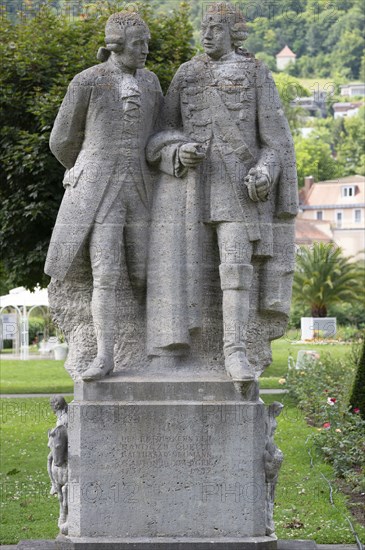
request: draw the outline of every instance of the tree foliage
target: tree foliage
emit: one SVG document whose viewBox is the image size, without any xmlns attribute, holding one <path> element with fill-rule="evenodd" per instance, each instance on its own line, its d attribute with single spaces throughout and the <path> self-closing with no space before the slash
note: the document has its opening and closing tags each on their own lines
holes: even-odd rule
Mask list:
<svg viewBox="0 0 365 550">
<path fill-rule="evenodd" d="M 356 174 L 365 175 L 365 134 L 364 130 L 365 124 L 365 107 L 362 107 L 359 111 L 358 115 L 344 118 L 340 127 L 335 146 L 338 161 L 342 168 L 342 175 L 347 175 Z"/>
<path fill-rule="evenodd" d="M 364 267 L 343 256 L 341 249 L 333 243 L 328 244 L 315 242 L 311 247 L 302 246 L 297 257 L 293 288 L 293 297 L 296 302 L 305 304 L 310 307 L 312 317 L 326 317 L 329 306 L 341 302 L 350 303 L 364 301 L 364 289 L 363 285 L 364 275 Z"/>
<path fill-rule="evenodd" d="M 324 119 L 316 119 L 312 122 L 313 130 L 306 140 L 296 136 L 296 149 L 298 166 L 302 182 L 302 176 L 311 175 L 310 169 L 315 170 L 312 175 L 316 177 L 318 181 L 339 176 L 343 177 L 356 174 L 365 175 L 365 135 L 364 131 L 365 121 L 365 107 L 361 107 L 357 115 L 348 117 L 335 119 L 331 117 Z"/>
<path fill-rule="evenodd" d="M 359 408 L 359 412 L 365 421 L 365 331 L 363 336 L 361 353 L 358 361 L 357 370 L 351 395 L 350 399 L 350 403 L 353 409 L 358 410 Z"/>
<path fill-rule="evenodd" d="M 288 69 L 293 76 L 312 77 L 332 77 L 334 70 L 344 78 L 352 80 L 361 78 L 361 60 L 364 53 L 364 44 L 363 37 L 365 28 L 364 15 L 364 6 L 362 0 L 344 0 L 334 3 L 330 3 L 325 0 L 302 0 L 298 2 L 291 0 L 284 0 L 279 3 L 254 3 L 246 2 L 242 4 L 248 19 L 249 36 L 247 42 L 247 48 L 254 53 L 263 52 L 274 57 L 287 43 L 297 56 L 297 62 Z"/>
<path fill-rule="evenodd" d="M 49 151 L 48 142 L 52 125 L 68 84 L 75 74 L 97 63 L 96 54 L 99 47 L 104 44 L 104 28 L 107 17 L 118 9 L 110 4 L 99 4 L 97 11 L 89 10 L 81 17 L 71 17 L 64 13 L 60 16 L 47 6 L 42 6 L 34 17 L 22 17 L 15 23 L 4 17 L 0 21 L 2 40 L 0 47 L 1 66 L 0 75 L 0 86 L 3 92 L 0 102 L 2 125 L 0 132 L 0 165 L 1 169 L 0 214 L 3 272 L 11 275 L 6 284 L 33 287 L 38 283 L 46 284 L 48 279 L 43 274 L 44 261 L 51 233 L 63 193 L 62 183 L 63 169 Z M 142 15 L 149 25 L 151 33 L 151 51 L 147 66 L 159 76 L 162 86 L 166 89 L 173 75 L 181 63 L 191 58 L 193 51 L 191 46 L 192 28 L 188 20 L 188 6 L 182 3 L 178 8 L 167 14 L 155 14 L 150 6 L 141 6 Z"/>
<path fill-rule="evenodd" d="M 331 148 L 329 144 L 325 142 L 317 136 L 310 135 L 306 138 L 299 136 L 295 136 L 294 140 L 298 175 L 298 181 L 300 188 L 304 183 L 304 177 L 312 175 L 316 181 L 325 181 L 342 175 L 341 167 L 337 161 L 332 156 Z"/>
<path fill-rule="evenodd" d="M 300 107 L 293 106 L 292 103 L 297 97 L 307 97 L 311 95 L 308 89 L 303 86 L 298 79 L 283 73 L 273 75 L 275 83 L 277 87 L 286 117 L 288 120 L 292 133 L 296 133 L 296 132 L 300 125 L 302 116 L 306 112 Z"/>
</svg>

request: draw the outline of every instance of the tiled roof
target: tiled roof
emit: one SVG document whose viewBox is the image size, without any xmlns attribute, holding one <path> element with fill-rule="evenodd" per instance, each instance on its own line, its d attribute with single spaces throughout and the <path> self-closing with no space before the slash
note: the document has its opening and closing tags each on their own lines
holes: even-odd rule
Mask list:
<svg viewBox="0 0 365 550">
<path fill-rule="evenodd" d="M 326 233 L 320 230 L 317 226 L 320 225 L 317 221 L 310 220 L 301 218 L 297 218 L 295 224 L 295 240 L 296 244 L 311 244 L 314 242 L 331 242 L 332 240 Z M 323 224 L 330 225 L 329 222 L 323 222 Z"/>
<path fill-rule="evenodd" d="M 296 54 L 286 45 L 285 46 L 276 56 L 277 57 L 291 57 L 296 58 Z"/>
<path fill-rule="evenodd" d="M 309 206 L 321 206 L 330 205 L 335 208 L 335 207 L 350 204 L 355 205 L 365 203 L 365 176 L 356 175 L 352 176 L 349 176 L 335 180 L 330 180 L 313 184 L 306 195 L 303 191 L 300 194 L 301 204 Z M 341 188 L 345 185 L 354 185 L 356 188 L 355 195 L 350 197 L 342 197 Z"/>
<path fill-rule="evenodd" d="M 352 103 L 346 102 L 347 103 L 342 102 L 334 103 L 333 106 L 334 111 L 344 111 L 352 109 L 357 107 L 361 107 L 363 104 L 363 102 L 359 101 L 361 102 L 356 102 Z"/>
</svg>

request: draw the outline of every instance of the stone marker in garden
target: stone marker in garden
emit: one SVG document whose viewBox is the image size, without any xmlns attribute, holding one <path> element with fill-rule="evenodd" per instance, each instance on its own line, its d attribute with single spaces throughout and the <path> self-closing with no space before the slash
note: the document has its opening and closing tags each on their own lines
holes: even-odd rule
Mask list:
<svg viewBox="0 0 365 550">
<path fill-rule="evenodd" d="M 204 52 L 179 68 L 162 105 L 158 77 L 144 68 L 149 31 L 137 13 L 113 14 L 106 25 L 106 47 L 98 51 L 101 63 L 76 76 L 61 107 L 50 139 L 53 152 L 66 167 L 65 192 L 48 254 L 46 272 L 52 276 L 49 292 L 54 317 L 66 335 L 70 351 L 65 366 L 75 381 L 75 395 L 68 412 L 69 464 L 68 536 L 59 535 L 58 548 L 148 549 L 277 549 L 272 518 L 274 492 L 282 457 L 273 440 L 280 403 L 267 408 L 259 398 L 258 377 L 271 362 L 270 341 L 284 334 L 289 312 L 294 256 L 294 219 L 297 209 L 297 188 L 293 142 L 272 77 L 264 65 L 240 47 L 247 35 L 243 15 L 231 4 L 208 4 L 202 25 Z"/>
</svg>

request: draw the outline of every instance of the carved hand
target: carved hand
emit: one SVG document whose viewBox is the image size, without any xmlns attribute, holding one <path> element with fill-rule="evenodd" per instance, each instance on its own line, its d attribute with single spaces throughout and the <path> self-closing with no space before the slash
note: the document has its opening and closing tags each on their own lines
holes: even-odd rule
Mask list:
<svg viewBox="0 0 365 550">
<path fill-rule="evenodd" d="M 188 143 L 181 146 L 179 150 L 179 159 L 182 165 L 189 168 L 195 168 L 205 157 L 205 153 L 199 150 L 201 144 L 195 143 Z"/>
<path fill-rule="evenodd" d="M 246 185 L 248 189 L 249 196 L 254 202 L 263 201 L 267 201 L 271 185 L 271 179 L 268 173 L 261 168 L 255 167 L 251 168 L 248 174 L 244 180 Z"/>
</svg>

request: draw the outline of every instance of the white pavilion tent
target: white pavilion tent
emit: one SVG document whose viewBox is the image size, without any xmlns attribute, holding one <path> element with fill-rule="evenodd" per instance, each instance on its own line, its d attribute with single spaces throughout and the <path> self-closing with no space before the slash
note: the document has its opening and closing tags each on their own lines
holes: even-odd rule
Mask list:
<svg viewBox="0 0 365 550">
<path fill-rule="evenodd" d="M 17 324 L 20 337 L 20 359 L 29 359 L 29 318 L 32 311 L 36 308 L 43 308 L 49 306 L 48 295 L 47 289 L 36 288 L 31 292 L 22 287 L 11 289 L 9 294 L 0 297 L 0 314 L 2 314 L 6 308 L 15 308 L 18 317 Z"/>
</svg>

